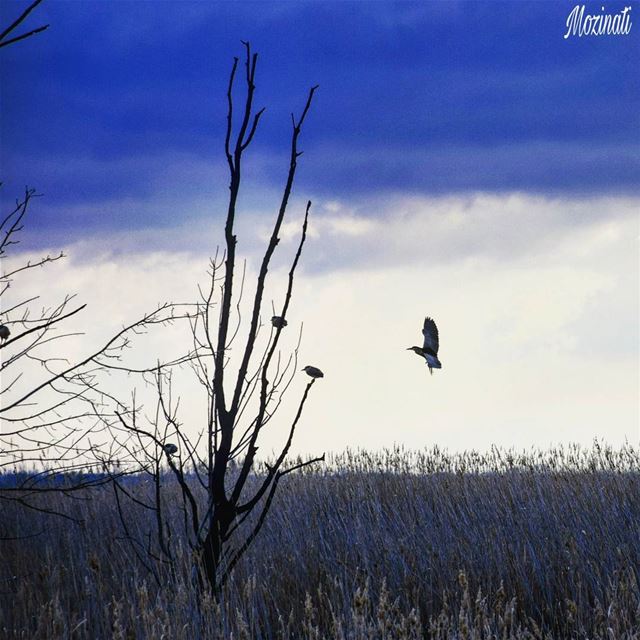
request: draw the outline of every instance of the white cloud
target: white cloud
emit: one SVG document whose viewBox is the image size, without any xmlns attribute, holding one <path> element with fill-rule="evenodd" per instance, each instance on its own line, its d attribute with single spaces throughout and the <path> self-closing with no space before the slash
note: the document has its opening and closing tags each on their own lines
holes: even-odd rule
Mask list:
<svg viewBox="0 0 640 640">
<path fill-rule="evenodd" d="M 409 195 L 359 202 L 357 206 L 331 212 L 332 230 L 337 229 L 335 221 L 341 218 L 351 227 L 361 221 L 358 234 L 326 233 L 318 243 L 319 249 L 312 258 L 317 268 L 332 270 L 348 267 L 372 267 L 376 264 L 399 265 L 418 262 L 426 265 L 445 264 L 471 258 L 509 261 L 536 258 L 554 259 L 559 247 L 567 240 L 569 249 L 590 258 L 595 250 L 607 251 L 616 241 L 624 225 L 635 218 L 638 201 L 632 198 L 606 198 L 575 200 L 567 198 L 546 198 L 517 193 L 504 195 L 478 193 L 473 195 L 436 198 Z M 583 234 L 583 241 L 594 243 L 592 247 L 573 243 L 576 234 Z M 322 212 L 317 215 L 321 231 L 325 216 Z"/>
<path fill-rule="evenodd" d="M 514 195 L 435 199 L 409 198 L 383 202 L 374 218 L 339 203 L 318 203 L 303 261 L 313 267 L 301 270 L 296 281 L 287 337 L 292 348 L 300 322 L 305 322 L 300 365 L 319 365 L 327 375 L 314 387 L 296 445 L 296 451 L 339 450 L 348 445 L 374 448 L 399 442 L 415 448 L 436 443 L 456 449 L 487 448 L 493 443 L 518 446 L 573 441 L 587 443 L 596 436 L 614 443 L 638 437 L 638 231 L 633 200 L 623 198 L 573 201 Z M 69 354 L 76 358 L 99 339 L 164 299 L 185 300 L 196 295 L 196 281 L 203 282 L 208 259 L 200 243 L 191 252 L 183 249 L 195 230 L 177 228 L 170 238 L 181 250 L 157 249 L 153 231 L 145 243 L 143 230 L 127 253 L 109 253 L 110 239 L 100 238 L 69 249 L 71 259 L 53 267 L 46 278 L 49 296 L 75 290 L 90 306 L 82 321 L 91 331 Z M 406 348 L 419 342 L 423 316 L 432 315 L 440 326 L 442 370 L 429 377 L 426 366 Z M 299 238 L 299 212 L 286 230 L 267 297 L 265 315 L 271 314 L 270 299 L 281 300 L 288 264 Z M 257 246 L 266 226 L 256 213 L 240 222 L 239 237 L 244 250 L 250 249 L 246 300 L 251 300 Z M 147 354 L 161 348 L 179 348 L 184 335 L 172 333 L 170 346 L 163 336 L 144 345 Z M 283 436 L 286 420 L 269 428 L 261 451 L 269 451 Z M 185 425 L 201 425 L 197 402 L 183 401 Z M 298 374 L 289 396 L 293 403 L 304 387 L 304 374 Z M 41 279 L 20 290 L 23 296 L 42 287 Z M 283 405 L 283 417 L 292 415 L 292 403 Z M 221 229 L 211 228 L 211 237 L 221 237 Z"/>
</svg>

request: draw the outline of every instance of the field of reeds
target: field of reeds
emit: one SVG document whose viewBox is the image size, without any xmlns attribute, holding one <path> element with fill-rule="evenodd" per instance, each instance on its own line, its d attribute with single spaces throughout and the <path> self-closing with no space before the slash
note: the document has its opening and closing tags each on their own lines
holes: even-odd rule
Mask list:
<svg viewBox="0 0 640 640">
<path fill-rule="evenodd" d="M 233 575 L 219 601 L 198 593 L 192 582 L 189 550 L 177 538 L 173 542 L 183 570 L 159 583 L 134 554 L 121 525 L 109 487 L 66 495 L 55 492 L 41 496 L 40 505 L 84 520 L 81 525 L 1 500 L 0 539 L 0 638 L 48 639 L 159 638 L 350 638 L 364 640 L 406 638 L 463 639 L 586 638 L 616 640 L 640 638 L 640 452 L 630 444 L 616 450 L 596 444 L 589 450 L 573 447 L 545 451 L 450 454 L 436 449 L 416 453 L 397 449 L 377 453 L 349 452 L 330 458 L 325 466 L 291 475 L 283 482 L 263 529 Z M 152 528 L 151 518 L 131 505 L 127 514 L 131 529 L 142 539 Z M 142 498 L 152 489 L 143 478 L 131 478 L 128 486 Z M 15 481 L 8 474 L 0 480 L 0 488 Z M 171 516 L 180 520 L 179 508 Z"/>
</svg>

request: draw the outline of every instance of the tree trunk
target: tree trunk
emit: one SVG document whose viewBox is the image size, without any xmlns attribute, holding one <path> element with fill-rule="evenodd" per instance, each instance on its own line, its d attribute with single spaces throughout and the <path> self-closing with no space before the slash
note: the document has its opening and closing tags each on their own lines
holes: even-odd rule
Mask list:
<svg viewBox="0 0 640 640">
<path fill-rule="evenodd" d="M 216 506 L 213 513 L 209 530 L 203 544 L 202 563 L 206 579 L 213 593 L 217 595 L 219 572 L 224 541 L 231 525 L 235 518 L 235 511 L 230 502 L 226 501 Z"/>
</svg>

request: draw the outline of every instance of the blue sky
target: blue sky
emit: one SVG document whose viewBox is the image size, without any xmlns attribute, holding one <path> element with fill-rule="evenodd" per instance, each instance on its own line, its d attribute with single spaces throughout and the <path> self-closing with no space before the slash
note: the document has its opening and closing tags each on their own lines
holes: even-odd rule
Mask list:
<svg viewBox="0 0 640 640">
<path fill-rule="evenodd" d="M 640 119 L 640 3 L 632 2 L 630 35 L 563 39 L 572 2 L 193 2 L 43 1 L 24 28 L 50 23 L 48 31 L 0 51 L 3 211 L 28 183 L 45 195 L 34 203 L 18 260 L 65 248 L 69 258 L 6 295 L 37 295 L 45 289 L 54 301 L 70 291 L 88 305 L 83 338 L 73 343 L 68 357 L 80 357 L 98 341 L 161 301 L 196 296 L 210 256 L 220 244 L 229 177 L 223 152 L 227 82 L 233 56 L 243 56 L 242 40 L 250 40 L 259 57 L 255 106 L 268 109 L 246 158 L 238 221 L 239 252 L 247 259 L 248 283 L 273 218 L 287 168 L 291 111 L 299 113 L 311 85 L 320 85 L 300 141 L 303 155 L 272 273 L 275 299 L 294 251 L 305 200 L 313 200 L 309 237 L 296 285 L 289 325 L 305 325 L 301 358 L 326 370 L 316 401 L 308 408 L 297 451 L 315 451 L 324 447 L 442 444 L 452 448 L 541 445 L 553 442 L 640 439 L 639 301 Z M 432 377 L 407 346 L 418 344 L 423 316 L 432 315 L 440 327 L 442 369 Z M 585 3 L 588 13 L 617 12 L 630 3 Z M 18 14 L 25 3 L 9 1 L 0 6 L 2 24 Z M 197 405 L 186 386 L 185 412 Z M 199 416 L 188 414 L 185 422 L 199 424 Z"/>
<path fill-rule="evenodd" d="M 399 192 L 438 194 L 481 190 L 550 193 L 637 193 L 640 173 L 640 77 L 635 66 L 640 56 L 640 40 L 634 31 L 627 37 L 562 39 L 571 3 L 561 2 L 159 2 L 63 2 L 47 0 L 32 14 L 28 26 L 51 22 L 48 32 L 4 50 L 1 65 L 4 198 L 27 182 L 48 196 L 34 216 L 41 229 L 62 230 L 74 239 L 91 230 L 169 224 L 172 206 L 135 207 L 135 203 L 161 191 L 204 194 L 223 199 L 226 177 L 220 170 L 226 83 L 232 57 L 243 53 L 239 40 L 248 38 L 260 55 L 257 102 L 268 109 L 255 146 L 257 189 L 280 184 L 286 150 L 290 111 L 300 109 L 309 85 L 321 85 L 302 143 L 306 153 L 298 187 L 311 195 L 335 198 Z M 210 176 L 189 177 L 162 170 L 164 158 L 178 153 L 212 165 Z M 23 5 L 7 1 L 2 8 L 3 23 Z M 119 198 L 127 198 L 127 213 L 112 210 Z M 607 10 L 620 11 L 623 3 L 609 3 Z"/>
</svg>

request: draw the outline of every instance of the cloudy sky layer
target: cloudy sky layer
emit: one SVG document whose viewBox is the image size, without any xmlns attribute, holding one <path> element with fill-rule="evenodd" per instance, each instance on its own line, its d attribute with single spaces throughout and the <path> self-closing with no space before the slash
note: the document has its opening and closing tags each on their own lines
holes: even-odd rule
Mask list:
<svg viewBox="0 0 640 640">
<path fill-rule="evenodd" d="M 306 2 L 215 3 L 206 2 L 48 2 L 39 7 L 28 26 L 51 22 L 48 32 L 2 51 L 1 67 L 3 208 L 29 183 L 46 195 L 36 202 L 22 248 L 27 253 L 66 248 L 70 259 L 53 267 L 46 283 L 50 297 L 71 291 L 90 304 L 84 321 L 87 337 L 69 347 L 76 354 L 160 300 L 182 298 L 203 281 L 208 257 L 221 242 L 228 179 L 222 150 L 226 84 L 233 55 L 242 55 L 241 39 L 250 39 L 260 54 L 256 102 L 268 108 L 247 163 L 238 230 L 240 249 L 253 270 L 286 174 L 290 111 L 299 111 L 310 85 L 321 84 L 300 143 L 304 153 L 273 276 L 276 299 L 294 250 L 306 198 L 313 199 L 311 230 L 290 316 L 292 328 L 304 322 L 303 361 L 323 367 L 327 377 L 316 386 L 296 449 L 300 451 L 357 446 L 376 448 L 397 442 L 417 447 L 436 443 L 456 449 L 569 442 L 639 440 L 639 332 L 640 80 L 634 66 L 640 53 L 640 36 L 562 39 L 571 3 L 555 2 Z M 433 376 L 407 347 L 419 343 L 423 316 L 434 316 L 440 328 L 443 369 Z M 0 10 L 3 25 L 23 4 L 7 1 Z M 25 282 L 24 291 L 40 291 L 41 281 Z M 194 407 L 184 422 L 197 425 L 200 419 Z M 275 426 L 264 447 L 277 445 Z M 300 378 L 290 392 L 294 398 L 304 386 Z"/>
</svg>

